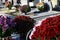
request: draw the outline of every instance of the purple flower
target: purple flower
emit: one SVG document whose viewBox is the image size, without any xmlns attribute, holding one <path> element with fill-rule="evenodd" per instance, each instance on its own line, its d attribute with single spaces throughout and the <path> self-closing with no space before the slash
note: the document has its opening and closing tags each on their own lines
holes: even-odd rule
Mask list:
<svg viewBox="0 0 60 40">
<path fill-rule="evenodd" d="M 8 29 L 8 25 L 6 23 L 2 28 L 2 32 L 4 32 Z"/>
<path fill-rule="evenodd" d="M 3 19 L 4 21 L 2 14 L 0 17 L 0 26 L 4 25 L 3 24 Z"/>
<path fill-rule="evenodd" d="M 2 28 L 2 32 L 5 32 L 9 27 L 14 26 L 14 22 L 11 20 L 13 19 L 7 16 L 0 15 L 0 25 Z"/>
</svg>

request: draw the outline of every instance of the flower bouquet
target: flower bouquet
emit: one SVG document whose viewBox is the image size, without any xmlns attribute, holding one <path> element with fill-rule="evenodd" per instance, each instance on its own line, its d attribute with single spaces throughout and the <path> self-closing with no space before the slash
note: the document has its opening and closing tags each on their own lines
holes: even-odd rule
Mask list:
<svg viewBox="0 0 60 40">
<path fill-rule="evenodd" d="M 17 16 L 16 19 L 15 17 L 13 21 L 16 23 L 15 28 L 16 32 L 19 33 L 22 39 L 26 39 L 27 32 L 31 29 L 33 28 L 35 22 L 36 21 L 28 16 L 21 15 L 23 16 Z"/>
<path fill-rule="evenodd" d="M 31 10 L 31 9 L 28 5 L 24 5 L 20 7 L 21 12 L 25 13 L 25 14 Z"/>
<path fill-rule="evenodd" d="M 5 6 L 9 8 L 10 10 L 12 6 L 12 5 L 10 1 L 7 1 L 5 4 Z"/>
<path fill-rule="evenodd" d="M 42 2 L 40 2 L 36 4 L 37 9 L 41 11 L 42 13 L 44 10 L 44 3 Z"/>
<path fill-rule="evenodd" d="M 30 37 L 29 35 L 30 40 L 60 40 L 60 15 L 56 15 L 58 16 L 47 17 L 49 18 L 43 19 L 41 22 L 40 20 L 36 26 L 35 24 L 35 28 L 34 26 L 32 33 L 31 31 Z"/>
<path fill-rule="evenodd" d="M 13 29 L 12 29 L 14 22 L 13 24 L 12 19 L 6 16 L 0 15 L 0 37 L 3 38 L 10 36 L 13 31 Z M 1 40 L 2 40 L 2 39 L 1 38 Z"/>
</svg>

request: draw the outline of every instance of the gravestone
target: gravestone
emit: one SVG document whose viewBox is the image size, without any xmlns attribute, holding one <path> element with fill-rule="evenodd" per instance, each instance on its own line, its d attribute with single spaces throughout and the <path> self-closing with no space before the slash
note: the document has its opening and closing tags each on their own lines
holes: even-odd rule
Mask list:
<svg viewBox="0 0 60 40">
<path fill-rule="evenodd" d="M 13 5 L 17 5 L 17 0 L 13 0 Z"/>
<path fill-rule="evenodd" d="M 5 0 L 2 0 L 2 3 L 5 3 Z"/>
<path fill-rule="evenodd" d="M 28 0 L 21 0 L 21 6 L 24 5 L 28 5 Z"/>
<path fill-rule="evenodd" d="M 35 0 L 30 2 L 30 0 L 29 1 L 29 6 L 36 6 L 37 3 L 41 1 L 39 0 Z"/>
<path fill-rule="evenodd" d="M 44 0 L 44 2 L 48 2 L 48 0 Z"/>
<path fill-rule="evenodd" d="M 0 1 L 0 6 L 1 4 L 1 0 Z"/>
<path fill-rule="evenodd" d="M 32 5 L 35 6 L 36 6 L 37 3 L 41 1 L 39 0 L 35 0 L 31 2 L 30 2 L 27 0 L 21 0 L 21 5 L 28 5 L 28 1 L 30 6 L 31 5 L 32 7 Z"/>
<path fill-rule="evenodd" d="M 57 7 L 58 1 L 59 0 L 51 0 L 51 2 L 54 9 L 55 7 L 56 5 Z"/>
<path fill-rule="evenodd" d="M 37 3 L 41 1 L 39 0 L 34 0 L 34 5 L 35 7 Z"/>
</svg>

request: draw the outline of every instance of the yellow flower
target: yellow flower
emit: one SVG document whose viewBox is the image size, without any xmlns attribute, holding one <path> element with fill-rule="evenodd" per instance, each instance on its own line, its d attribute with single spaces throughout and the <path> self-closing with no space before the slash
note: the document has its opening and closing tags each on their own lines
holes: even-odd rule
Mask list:
<svg viewBox="0 0 60 40">
<path fill-rule="evenodd" d="M 38 2 L 36 5 L 36 7 L 43 6 L 45 4 L 42 2 Z"/>
<path fill-rule="evenodd" d="M 41 11 L 45 10 L 44 9 L 44 2 L 40 2 L 36 4 L 37 9 Z"/>
<path fill-rule="evenodd" d="M 8 0 L 5 4 L 6 7 L 10 6 L 10 2 Z"/>
</svg>

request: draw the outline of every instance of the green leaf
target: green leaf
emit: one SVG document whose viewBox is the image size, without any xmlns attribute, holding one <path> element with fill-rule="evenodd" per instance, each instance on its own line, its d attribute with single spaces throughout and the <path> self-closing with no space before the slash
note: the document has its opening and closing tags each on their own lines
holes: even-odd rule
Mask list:
<svg viewBox="0 0 60 40">
<path fill-rule="evenodd" d="M 11 36 L 12 32 L 13 34 L 13 29 L 12 28 L 8 28 L 5 32 L 2 32 L 1 36 L 4 37 Z"/>
<path fill-rule="evenodd" d="M 54 37 L 52 38 L 50 39 L 52 40 L 56 40 L 56 38 Z"/>
</svg>

